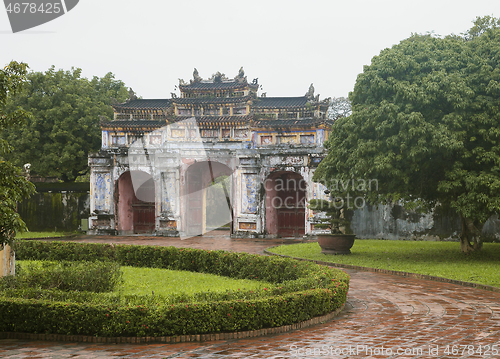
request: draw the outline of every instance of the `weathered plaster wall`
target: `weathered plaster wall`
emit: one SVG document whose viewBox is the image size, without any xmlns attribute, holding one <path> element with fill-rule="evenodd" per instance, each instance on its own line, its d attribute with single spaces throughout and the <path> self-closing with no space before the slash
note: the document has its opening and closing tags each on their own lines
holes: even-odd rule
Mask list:
<svg viewBox="0 0 500 359">
<path fill-rule="evenodd" d="M 435 212 L 422 214 L 412 211 L 407 211 L 399 205 L 390 206 L 386 205 L 375 206 L 367 205 L 362 209 L 358 209 L 352 212 L 351 228 L 358 238 L 402 239 L 407 240 L 458 240 L 461 230 L 460 218 L 454 212 L 433 211 Z M 483 229 L 483 234 L 487 240 L 493 240 L 500 241 L 500 221 L 497 216 L 492 216 L 486 223 Z"/>
</svg>

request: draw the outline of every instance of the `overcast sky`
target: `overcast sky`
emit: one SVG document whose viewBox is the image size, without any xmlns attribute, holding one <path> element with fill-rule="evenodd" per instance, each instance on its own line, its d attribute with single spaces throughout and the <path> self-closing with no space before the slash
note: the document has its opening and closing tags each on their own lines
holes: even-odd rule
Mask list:
<svg viewBox="0 0 500 359">
<path fill-rule="evenodd" d="M 242 65 L 249 80 L 257 78 L 267 96 L 303 96 L 312 82 L 321 98 L 347 96 L 354 86 L 357 76 L 375 55 L 415 33 L 434 32 L 441 35 L 459 34 L 470 28 L 476 16 L 492 15 L 500 18 L 500 0 L 422 0 L 418 1 L 394 0 L 351 0 L 347 1 L 323 0 L 300 1 L 288 0 L 247 1 L 227 0 L 143 1 L 119 0 L 80 0 L 77 6 L 65 15 L 41 26 L 15 34 L 11 30 L 6 11 L 0 7 L 0 65 L 4 66 L 12 60 L 27 62 L 33 71 L 46 71 L 51 65 L 68 71 L 72 66 L 82 68 L 84 77 L 103 76 L 110 71 L 143 98 L 169 98 L 180 78 L 189 81 L 196 66 L 203 79 L 218 71 L 233 79 Z"/>
</svg>

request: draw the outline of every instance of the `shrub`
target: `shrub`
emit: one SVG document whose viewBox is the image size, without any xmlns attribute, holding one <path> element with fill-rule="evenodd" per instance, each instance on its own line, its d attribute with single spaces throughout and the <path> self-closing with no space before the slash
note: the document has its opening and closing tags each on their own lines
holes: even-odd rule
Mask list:
<svg viewBox="0 0 500 359">
<path fill-rule="evenodd" d="M 64 291 L 75 291 L 106 292 L 111 291 L 120 283 L 122 276 L 119 263 L 108 261 L 104 262 L 96 261 L 92 262 L 48 261 L 44 261 L 40 263 L 29 263 L 24 267 L 16 266 L 17 274 L 15 277 L 8 277 L 0 278 L 0 288 L 20 288 L 58 289 Z"/>
<path fill-rule="evenodd" d="M 20 241 L 15 244 L 17 258 L 25 260 L 39 259 L 59 260 L 73 258 L 88 261 L 96 261 L 104 257 L 123 265 L 161 268 L 209 273 L 241 279 L 251 279 L 271 282 L 272 286 L 257 293 L 240 291 L 224 293 L 201 293 L 189 298 L 189 302 L 178 302 L 180 296 L 166 301 L 148 296 L 117 297 L 110 293 L 64 292 L 54 289 L 25 288 L 21 290 L 4 290 L 0 299 L 0 312 L 7 314 L 0 317 L 0 331 L 8 331 L 109 336 L 162 336 L 251 330 L 292 324 L 334 311 L 345 304 L 348 289 L 349 277 L 345 272 L 319 265 L 290 259 L 220 251 L 210 251 L 169 247 L 135 246 L 33 241 Z"/>
</svg>

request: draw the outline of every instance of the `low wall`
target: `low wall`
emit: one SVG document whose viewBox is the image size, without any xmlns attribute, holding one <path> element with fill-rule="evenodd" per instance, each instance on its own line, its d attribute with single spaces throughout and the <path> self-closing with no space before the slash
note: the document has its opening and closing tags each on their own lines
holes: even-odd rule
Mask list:
<svg viewBox="0 0 500 359">
<path fill-rule="evenodd" d="M 452 211 L 441 211 L 437 210 L 430 213 L 421 214 L 414 211 L 407 211 L 402 206 L 396 205 L 391 206 L 387 205 L 374 206 L 368 205 L 362 209 L 358 209 L 352 212 L 351 228 L 358 238 L 404 239 L 409 240 L 458 240 L 461 230 L 461 225 L 459 216 Z M 484 241 L 496 241 L 500 242 L 500 220 L 496 214 L 488 220 L 483 228 Z"/>
</svg>

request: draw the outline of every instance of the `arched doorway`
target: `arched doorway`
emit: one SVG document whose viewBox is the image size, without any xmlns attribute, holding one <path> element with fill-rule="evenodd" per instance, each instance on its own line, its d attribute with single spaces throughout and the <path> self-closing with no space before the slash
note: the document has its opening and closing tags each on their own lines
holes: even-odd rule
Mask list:
<svg viewBox="0 0 500 359">
<path fill-rule="evenodd" d="M 186 170 L 184 205 L 184 226 L 186 234 L 192 236 L 204 234 L 207 230 L 211 230 L 232 222 L 233 217 L 231 195 L 232 191 L 231 186 L 231 178 L 232 172 L 230 168 L 223 164 L 211 161 L 196 162 Z"/>
<path fill-rule="evenodd" d="M 117 192 L 118 196 L 117 207 L 117 230 L 121 233 L 134 233 L 138 234 L 145 233 L 153 233 L 155 229 L 155 186 L 154 179 L 147 173 L 140 171 L 127 171 L 120 176 L 118 180 L 118 187 Z"/>
<path fill-rule="evenodd" d="M 266 208 L 266 229 L 268 234 L 280 237 L 299 237 L 305 235 L 305 211 L 306 189 L 306 183 L 300 174 L 287 171 L 280 171 L 270 174 L 265 182 L 266 200 L 265 206 Z"/>
</svg>

